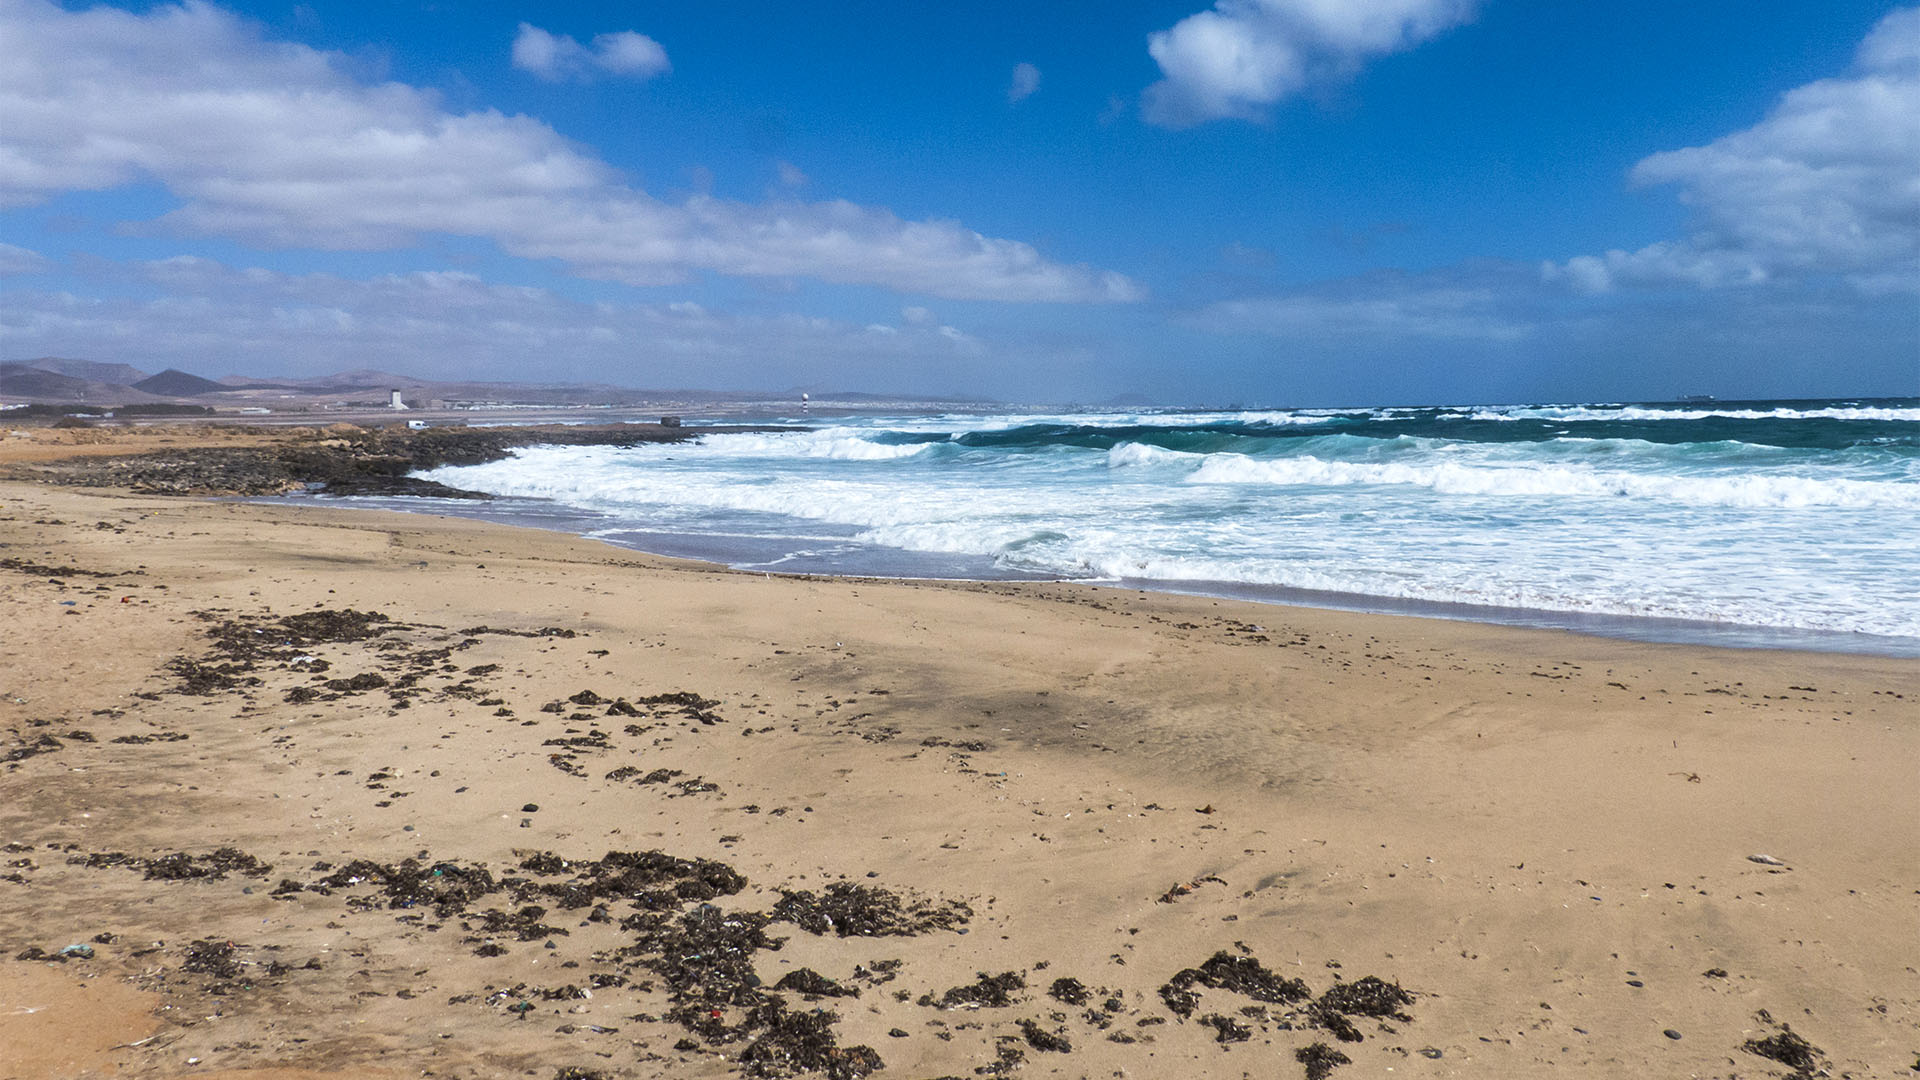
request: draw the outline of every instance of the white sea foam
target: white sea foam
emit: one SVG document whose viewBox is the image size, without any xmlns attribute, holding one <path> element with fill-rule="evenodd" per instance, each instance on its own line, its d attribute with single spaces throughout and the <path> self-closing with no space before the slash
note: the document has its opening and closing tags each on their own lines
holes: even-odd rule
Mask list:
<svg viewBox="0 0 1920 1080">
<path fill-rule="evenodd" d="M 1652 498 L 1705 506 L 1794 508 L 1824 506 L 1859 508 L 1920 508 L 1920 488 L 1906 484 L 1779 475 L 1696 477 L 1578 469 L 1551 465 L 1486 467 L 1446 463 L 1424 465 L 1339 462 L 1307 457 L 1267 460 L 1235 454 L 1209 455 L 1186 481 L 1199 484 L 1352 485 L 1411 485 L 1450 495 L 1597 496 Z"/>
<path fill-rule="evenodd" d="M 1464 413 L 1466 419 L 1494 421 L 1537 419 L 1576 421 L 1658 421 L 1715 419 L 1769 420 L 1828 419 L 1903 422 L 1920 421 L 1920 408 L 1898 408 L 1843 406 L 1802 409 L 1782 408 L 1766 410 L 1711 408 L 1670 408 L 1580 405 L 1576 406 L 1531 406 L 1475 408 Z M 1448 419 L 1460 418 L 1459 413 L 1442 417 Z"/>
<path fill-rule="evenodd" d="M 731 457 L 804 458 L 855 461 L 877 461 L 911 457 L 925 452 L 936 444 L 930 442 L 880 443 L 843 430 L 831 428 L 805 432 L 763 434 L 757 433 L 721 434 L 705 436 L 700 442 L 709 449 Z"/>
<path fill-rule="evenodd" d="M 1129 442 L 1119 442 L 1107 451 L 1107 463 L 1110 468 L 1122 468 L 1139 465 L 1198 462 L 1204 455 L 1172 450 L 1141 443 Z"/>
</svg>

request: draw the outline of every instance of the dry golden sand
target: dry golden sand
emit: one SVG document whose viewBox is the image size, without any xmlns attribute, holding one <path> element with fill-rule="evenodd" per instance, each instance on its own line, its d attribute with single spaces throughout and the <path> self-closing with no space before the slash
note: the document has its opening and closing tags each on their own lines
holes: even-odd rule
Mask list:
<svg viewBox="0 0 1920 1080">
<path fill-rule="evenodd" d="M 752 883 L 721 906 L 765 910 L 787 889 L 844 879 L 972 905 L 969 933 L 838 940 L 775 924 L 787 946 L 759 957 L 765 982 L 803 965 L 845 981 L 858 964 L 900 959 L 897 980 L 833 1002 L 840 1042 L 877 1048 L 891 1077 L 972 1076 L 1012 1034 L 1029 1077 L 1299 1077 L 1294 1049 L 1326 1040 L 1354 1059 L 1334 1077 L 1765 1077 L 1788 1071 L 1740 1048 L 1785 1023 L 1822 1050 L 1831 1076 L 1906 1076 L 1920 1049 L 1920 677 L 1912 660 L 1649 645 L 1558 633 L 1072 587 L 769 578 L 642 556 L 559 535 L 423 516 L 86 494 L 14 483 L 0 486 L 0 556 L 121 577 L 0 573 L 0 753 L 49 733 L 62 747 L 0 767 L 0 842 L 25 846 L 1 858 L 0 961 L 0 1076 L 550 1077 L 567 1064 L 625 1077 L 738 1075 L 725 1053 L 677 1050 L 662 994 L 615 988 L 513 1017 L 493 989 L 583 983 L 620 934 L 571 910 L 546 919 L 573 932 L 483 959 L 456 920 L 348 907 L 342 895 L 268 894 L 319 861 L 430 855 L 507 870 L 528 850 L 579 858 L 648 848 L 728 862 Z M 475 640 L 450 659 L 478 695 L 425 694 L 398 711 L 383 691 L 289 704 L 311 675 L 262 667 L 263 685 L 204 696 L 170 693 L 169 659 L 206 653 L 206 619 L 346 608 L 389 614 L 418 646 Z M 1239 947 L 1315 990 L 1374 974 L 1415 993 L 1411 1022 L 1360 1020 L 1362 1043 L 1240 1016 L 1249 999 L 1203 987 L 1200 1011 L 1248 1020 L 1253 1037 L 1229 1046 L 1167 1012 L 1156 991 L 1177 971 Z M 609 699 L 687 690 L 718 701 L 719 725 L 675 721 L 626 737 L 617 718 L 572 721 L 539 708 L 588 688 Z M 88 852 L 203 853 L 226 844 L 276 865 L 270 877 L 151 882 L 133 871 L 68 864 Z M 232 940 L 245 960 L 297 968 L 212 992 L 180 963 L 195 939 Z M 907 1001 L 1007 969 L 1026 973 L 1025 999 L 1006 1009 L 942 1010 Z M 1061 975 L 1115 991 L 1125 1004 L 1106 1031 L 1044 995 Z M 611 748 L 579 752 L 580 777 L 554 768 L 545 739 L 599 726 Z M 627 763 L 717 783 L 693 795 L 602 778 Z M 375 669 L 383 653 L 367 644 L 314 646 L 338 677 Z M 15 962 L 25 947 L 55 949 L 105 933 L 92 961 Z M 1017 1039 L 1023 1018 L 1068 1035 L 1072 1053 L 1042 1052 Z M 573 629 L 574 638 L 455 634 L 476 626 Z M 184 733 L 174 742 L 113 743 L 115 736 Z"/>
</svg>

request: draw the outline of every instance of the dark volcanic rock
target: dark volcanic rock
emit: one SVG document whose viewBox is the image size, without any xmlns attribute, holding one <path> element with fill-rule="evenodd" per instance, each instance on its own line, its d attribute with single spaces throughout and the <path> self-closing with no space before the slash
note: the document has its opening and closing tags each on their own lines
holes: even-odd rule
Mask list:
<svg viewBox="0 0 1920 1080">
<path fill-rule="evenodd" d="M 786 430 L 761 428 L 671 429 L 651 425 L 547 426 L 508 428 L 360 428 L 338 425 L 325 429 L 234 429 L 279 436 L 281 441 L 263 446 L 172 449 L 124 455 L 93 456 L 12 468 L 9 475 L 77 486 L 127 487 L 149 495 L 273 495 L 315 489 L 334 495 L 397 495 L 469 498 L 489 497 L 412 477 L 410 473 L 450 465 L 478 464 L 504 459 L 516 448 L 537 445 L 593 445 L 626 446 L 686 440 L 721 430 Z"/>
</svg>

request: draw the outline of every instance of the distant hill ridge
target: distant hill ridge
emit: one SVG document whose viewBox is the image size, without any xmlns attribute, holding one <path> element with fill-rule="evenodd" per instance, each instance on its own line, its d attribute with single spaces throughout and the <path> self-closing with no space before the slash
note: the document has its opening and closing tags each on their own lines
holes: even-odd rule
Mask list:
<svg viewBox="0 0 1920 1080">
<path fill-rule="evenodd" d="M 666 409 L 743 402 L 799 404 L 803 391 L 811 393 L 815 405 L 900 403 L 979 406 L 993 403 L 986 399 L 945 395 L 883 394 L 857 390 L 824 390 L 806 387 L 761 391 L 630 387 L 597 382 L 433 380 L 365 367 L 319 376 L 269 379 L 231 373 L 214 380 L 172 367 L 151 375 L 131 365 L 55 357 L 0 361 L 0 405 L 53 404 L 119 405 L 168 402 L 206 404 L 226 409 L 328 409 L 345 403 L 369 408 L 385 405 L 389 391 L 400 390 L 414 407 L 436 400 L 451 402 L 495 402 L 538 407 L 604 406 Z"/>
<path fill-rule="evenodd" d="M 57 357 L 40 357 L 16 363 L 39 370 L 83 380 L 129 386 L 150 377 L 150 373 L 123 363 L 108 363 Z"/>
<path fill-rule="evenodd" d="M 170 368 L 133 384 L 132 388 L 147 393 L 164 396 L 198 396 L 210 393 L 229 392 L 235 388 L 176 369 Z"/>
</svg>

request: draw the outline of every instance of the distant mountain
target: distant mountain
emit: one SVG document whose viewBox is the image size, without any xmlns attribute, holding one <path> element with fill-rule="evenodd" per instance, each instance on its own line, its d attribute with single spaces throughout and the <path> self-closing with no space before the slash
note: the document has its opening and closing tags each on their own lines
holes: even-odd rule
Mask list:
<svg viewBox="0 0 1920 1080">
<path fill-rule="evenodd" d="M 0 362 L 0 400 L 10 404 L 24 402 L 91 404 L 116 404 L 153 402 L 156 397 L 117 383 L 74 377 L 20 362 Z"/>
<path fill-rule="evenodd" d="M 283 380 L 304 387 L 317 389 L 322 388 L 357 389 L 375 388 L 388 389 L 405 389 L 426 387 L 434 384 L 426 380 L 395 374 L 374 369 L 357 369 L 309 379 Z"/>
<path fill-rule="evenodd" d="M 231 390 L 281 390 L 294 391 L 306 389 L 305 385 L 285 380 L 269 380 L 229 374 L 214 380 L 224 388 Z"/>
<path fill-rule="evenodd" d="M 132 388 L 147 393 L 164 396 L 196 396 L 205 394 L 230 391 L 232 389 L 212 380 L 170 368 L 133 384 Z"/>
<path fill-rule="evenodd" d="M 10 362 L 0 366 L 0 396 L 15 397 L 65 396 L 79 402 L 90 386 L 89 381 L 18 363 Z"/>
<path fill-rule="evenodd" d="M 126 364 L 116 363 L 106 363 L 58 357 L 42 357 L 19 362 L 26 366 L 48 372 L 84 380 L 125 386 L 134 384 L 149 377 L 149 373 Z"/>
</svg>

